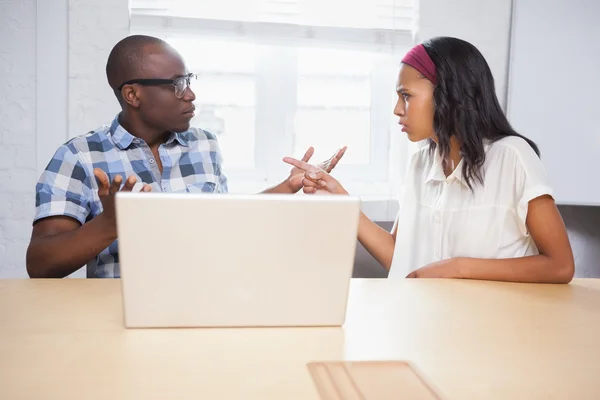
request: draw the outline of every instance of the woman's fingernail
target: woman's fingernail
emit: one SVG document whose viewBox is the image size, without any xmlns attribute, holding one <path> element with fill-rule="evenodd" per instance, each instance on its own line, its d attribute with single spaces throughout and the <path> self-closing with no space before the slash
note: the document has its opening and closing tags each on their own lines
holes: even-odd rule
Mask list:
<svg viewBox="0 0 600 400">
<path fill-rule="evenodd" d="M 317 176 L 314 172 L 310 172 L 312 173 L 309 173 L 309 177 L 315 179 L 317 178 Z"/>
<path fill-rule="evenodd" d="M 326 187 L 327 185 L 328 184 L 324 181 L 322 179 L 319 183 L 322 187 Z"/>
</svg>

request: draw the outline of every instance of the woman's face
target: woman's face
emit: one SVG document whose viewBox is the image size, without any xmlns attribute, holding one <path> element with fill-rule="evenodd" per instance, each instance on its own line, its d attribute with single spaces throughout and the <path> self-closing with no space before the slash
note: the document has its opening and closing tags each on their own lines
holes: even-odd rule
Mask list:
<svg viewBox="0 0 600 400">
<path fill-rule="evenodd" d="M 398 100 L 394 109 L 394 114 L 399 117 L 399 123 L 402 127 L 402 131 L 406 133 L 409 140 L 416 142 L 430 138 L 435 139 L 435 135 L 433 126 L 434 108 L 434 101 L 433 96 L 434 86 L 429 80 L 425 78 L 414 68 L 406 64 L 402 64 L 400 70 L 396 87 L 398 96 Z"/>
</svg>

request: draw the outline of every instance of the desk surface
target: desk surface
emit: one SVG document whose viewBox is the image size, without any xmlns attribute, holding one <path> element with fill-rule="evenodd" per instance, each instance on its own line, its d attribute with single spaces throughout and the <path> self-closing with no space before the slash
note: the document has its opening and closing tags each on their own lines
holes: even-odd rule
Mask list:
<svg viewBox="0 0 600 400">
<path fill-rule="evenodd" d="M 413 362 L 446 399 L 600 399 L 600 280 L 575 280 L 569 285 L 538 285 L 449 280 L 352 280 L 349 298 L 347 321 L 343 328 L 164 329 L 128 330 L 123 328 L 120 280 L 0 280 L 0 399 L 165 399 L 223 399 L 317 399 L 317 393 L 306 366 L 309 361 L 338 360 L 407 360 Z"/>
</svg>

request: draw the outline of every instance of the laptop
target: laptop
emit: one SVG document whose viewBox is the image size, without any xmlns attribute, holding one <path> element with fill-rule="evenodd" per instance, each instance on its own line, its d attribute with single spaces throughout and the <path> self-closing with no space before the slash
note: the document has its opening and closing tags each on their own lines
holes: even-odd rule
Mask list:
<svg viewBox="0 0 600 400">
<path fill-rule="evenodd" d="M 306 195 L 237 195 L 194 193 L 118 193 L 116 200 L 117 223 L 125 325 L 129 328 L 186 327 L 231 327 L 342 326 L 345 320 L 349 286 L 354 263 L 360 207 L 360 199 L 348 196 Z"/>
</svg>

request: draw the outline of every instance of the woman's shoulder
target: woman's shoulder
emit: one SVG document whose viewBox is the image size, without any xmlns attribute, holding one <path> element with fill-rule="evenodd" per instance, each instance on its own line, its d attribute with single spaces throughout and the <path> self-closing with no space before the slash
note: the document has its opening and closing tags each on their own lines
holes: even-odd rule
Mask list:
<svg viewBox="0 0 600 400">
<path fill-rule="evenodd" d="M 534 157 L 538 158 L 537 154 L 529 142 L 522 137 L 518 136 L 507 136 L 491 143 L 487 146 L 486 155 L 489 157 L 496 157 L 515 156 L 520 159 Z"/>
<path fill-rule="evenodd" d="M 507 136 L 489 145 L 486 151 L 486 173 L 495 170 L 499 170 L 504 176 L 512 169 L 516 173 L 537 174 L 544 174 L 545 172 L 543 164 L 539 155 L 529 142 L 524 138 L 517 136 Z"/>
</svg>

